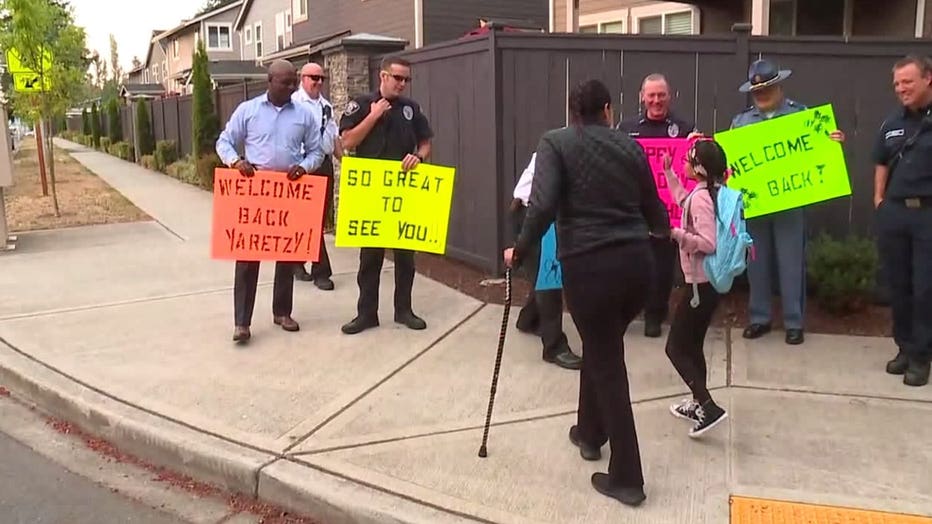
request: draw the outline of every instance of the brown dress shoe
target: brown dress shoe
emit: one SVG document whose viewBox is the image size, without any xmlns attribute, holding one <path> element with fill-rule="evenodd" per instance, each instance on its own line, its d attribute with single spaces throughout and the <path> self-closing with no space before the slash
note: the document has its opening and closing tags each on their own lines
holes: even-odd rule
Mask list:
<svg viewBox="0 0 932 524">
<path fill-rule="evenodd" d="M 245 342 L 250 339 L 251 335 L 249 328 L 244 326 L 236 326 L 234 331 L 233 340 L 236 342 Z"/>
<path fill-rule="evenodd" d="M 289 316 L 274 317 L 274 323 L 281 326 L 283 330 L 291 332 L 295 332 L 299 330 L 299 324 Z"/>
</svg>

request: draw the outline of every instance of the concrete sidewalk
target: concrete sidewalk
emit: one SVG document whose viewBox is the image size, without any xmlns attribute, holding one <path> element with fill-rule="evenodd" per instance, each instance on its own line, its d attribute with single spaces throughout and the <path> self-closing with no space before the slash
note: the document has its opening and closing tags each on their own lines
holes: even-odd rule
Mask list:
<svg viewBox="0 0 932 524">
<path fill-rule="evenodd" d="M 381 327 L 350 338 L 339 327 L 354 316 L 357 250 L 331 248 L 336 289 L 326 293 L 305 282 L 295 282 L 295 317 L 302 331 L 290 334 L 271 325 L 271 266 L 264 263 L 250 346 L 232 345 L 232 263 L 209 259 L 210 194 L 110 156 L 58 140 L 81 162 L 155 218 L 154 222 L 21 234 L 17 252 L 0 257 L 0 384 L 19 391 L 134 454 L 177 470 L 308 513 L 326 524 L 349 522 L 577 522 L 728 523 L 730 494 L 932 515 L 932 387 L 909 388 L 882 370 L 894 347 L 890 340 L 810 334 L 804 347 L 785 346 L 779 333 L 751 343 L 723 330 L 710 333 L 707 349 L 713 395 L 731 412 L 728 422 L 696 442 L 686 436 L 689 425 L 669 415 L 668 406 L 687 392 L 664 354 L 663 340 L 641 338 L 639 325 L 630 329 L 625 344 L 649 499 L 633 510 L 599 495 L 589 486 L 589 474 L 607 468 L 608 446 L 600 463 L 583 462 L 566 436 L 574 420 L 579 375 L 541 362 L 539 340 L 509 329 L 486 460 L 477 458 L 502 312 L 419 275 L 414 288 L 414 309 L 428 321 L 428 329 L 416 333 L 392 324 L 392 267 L 387 263 L 381 287 Z M 582 346 L 568 316 L 565 323 L 573 348 Z"/>
</svg>

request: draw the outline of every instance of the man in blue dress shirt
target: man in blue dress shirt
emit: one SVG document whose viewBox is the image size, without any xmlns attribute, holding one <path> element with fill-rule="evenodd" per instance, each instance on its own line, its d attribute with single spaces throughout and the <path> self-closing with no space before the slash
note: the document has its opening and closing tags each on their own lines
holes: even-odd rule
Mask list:
<svg viewBox="0 0 932 524">
<path fill-rule="evenodd" d="M 325 157 L 321 147 L 320 123 L 312 112 L 300 104 L 293 103 L 291 97 L 297 86 L 297 74 L 294 65 L 287 61 L 277 60 L 268 68 L 268 88 L 265 93 L 243 102 L 237 107 L 217 141 L 216 150 L 221 160 L 227 165 L 238 170 L 242 176 L 253 177 L 256 170 L 286 172 L 288 180 L 295 180 L 319 167 Z M 256 261 L 237 261 L 235 271 L 234 300 L 235 329 L 233 339 L 237 342 L 246 342 L 251 337 L 250 328 L 255 301 L 260 263 Z M 274 323 L 289 332 L 299 331 L 299 324 L 292 318 L 294 274 L 297 262 L 276 262 L 274 278 L 272 309 Z M 244 156 L 240 156 L 238 150 L 244 150 Z"/>
</svg>

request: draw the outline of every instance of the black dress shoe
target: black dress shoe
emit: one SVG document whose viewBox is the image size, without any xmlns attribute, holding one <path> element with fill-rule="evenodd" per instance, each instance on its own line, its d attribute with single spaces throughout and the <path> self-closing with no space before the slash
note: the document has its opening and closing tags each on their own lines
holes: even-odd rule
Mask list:
<svg viewBox="0 0 932 524">
<path fill-rule="evenodd" d="M 899 351 L 895 358 L 889 361 L 886 366 L 886 373 L 894 375 L 901 375 L 905 374 L 909 366 L 909 360 L 907 355 L 904 351 Z"/>
<path fill-rule="evenodd" d="M 908 368 L 905 373 L 903 381 L 905 385 L 914 386 L 923 386 L 928 383 L 930 374 L 930 361 L 928 360 L 921 361 L 915 358 L 910 358 Z"/>
<path fill-rule="evenodd" d="M 379 322 L 377 318 L 371 318 L 357 317 L 341 327 L 342 332 L 350 335 L 357 334 L 367 329 L 379 326 Z"/>
<path fill-rule="evenodd" d="M 308 273 L 302 264 L 298 266 L 295 270 L 294 274 L 296 280 L 305 281 L 311 281 L 313 280 L 312 276 Z"/>
<path fill-rule="evenodd" d="M 234 332 L 233 341 L 239 343 L 244 343 L 248 341 L 251 337 L 251 335 L 249 327 L 241 326 L 236 326 Z"/>
<path fill-rule="evenodd" d="M 612 486 L 609 479 L 609 475 L 605 473 L 594 473 L 591 478 L 591 482 L 596 491 L 602 494 L 615 499 L 626 505 L 633 506 L 638 506 L 647 498 L 642 487 L 630 487 Z"/>
<path fill-rule="evenodd" d="M 396 313 L 394 319 L 396 323 L 402 324 L 413 330 L 421 330 L 426 329 L 427 326 L 425 321 L 412 312 L 399 313 L 401 314 Z"/>
<path fill-rule="evenodd" d="M 314 285 L 318 288 L 322 290 L 329 291 L 334 289 L 334 284 L 332 280 L 328 277 L 319 277 L 314 280 Z"/>
<path fill-rule="evenodd" d="M 771 331 L 771 326 L 768 324 L 750 324 L 744 331 L 742 336 L 746 339 L 757 339 Z"/>
<path fill-rule="evenodd" d="M 565 348 L 560 352 L 552 355 L 544 354 L 543 360 L 547 362 L 552 363 L 564 369 L 577 370 L 581 369 L 582 363 L 582 358 L 572 352 L 569 348 Z"/>
<path fill-rule="evenodd" d="M 804 334 L 802 329 L 786 329 L 785 340 L 786 344 L 793 345 L 801 345 L 804 341 Z"/>
<path fill-rule="evenodd" d="M 653 338 L 657 338 L 661 337 L 662 333 L 662 326 L 659 321 L 645 321 L 644 332 L 645 337 Z"/>
<path fill-rule="evenodd" d="M 596 461 L 601 459 L 601 451 L 600 447 L 596 447 L 580 442 L 578 435 L 578 427 L 574 424 L 569 431 L 569 438 L 572 444 L 578 447 L 582 458 L 589 461 Z"/>
</svg>

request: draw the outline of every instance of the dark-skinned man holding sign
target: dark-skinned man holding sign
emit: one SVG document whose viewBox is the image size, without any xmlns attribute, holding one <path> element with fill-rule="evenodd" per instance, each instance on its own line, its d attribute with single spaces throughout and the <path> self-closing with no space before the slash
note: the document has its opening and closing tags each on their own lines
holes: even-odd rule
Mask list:
<svg viewBox="0 0 932 524">
<path fill-rule="evenodd" d="M 893 68 L 893 86 L 902 105 L 883 122 L 877 136 L 873 154 L 875 165 L 875 201 L 879 255 L 889 284 L 893 317 L 893 335 L 900 352 L 887 365 L 887 373 L 904 376 L 904 385 L 922 386 L 928 383 L 932 356 L 932 61 L 925 57 L 910 56 L 898 61 Z"/>
<path fill-rule="evenodd" d="M 805 303 L 806 245 L 805 208 L 801 206 L 747 219 L 747 229 L 754 241 L 755 257 L 749 262 L 747 271 L 750 285 L 749 324 L 743 332 L 744 339 L 756 339 L 771 331 L 771 302 L 774 278 L 779 276 L 786 344 L 796 345 L 804 343 L 803 326 Z M 761 59 L 751 64 L 747 81 L 738 90 L 751 93 L 754 104 L 733 119 L 731 129 L 740 128 L 805 111 L 806 107 L 786 97 L 781 84 L 792 72 L 788 70 L 781 70 L 772 62 Z M 726 146 L 730 159 L 738 157 L 732 164 L 733 176 L 752 176 L 753 170 L 768 162 L 813 149 L 806 137 L 797 137 L 787 143 L 776 136 L 773 144 L 761 144 L 756 155 L 742 156 Z M 799 187 L 809 183 L 805 176 L 786 173 L 776 190 Z M 831 139 L 840 142 L 844 141 L 844 134 L 837 129 L 827 133 Z M 774 187 L 769 187 L 769 194 L 774 197 Z M 749 203 L 746 197 L 745 205 L 747 210 Z M 771 267 L 774 259 L 777 267 Z"/>
<path fill-rule="evenodd" d="M 397 57 L 387 57 L 381 62 L 379 90 L 356 97 L 348 104 L 340 121 L 340 128 L 343 146 L 348 150 L 355 150 L 355 155 L 362 158 L 398 161 L 400 172 L 389 173 L 347 173 L 348 183 L 369 185 L 374 177 L 380 177 L 381 184 L 409 187 L 416 186 L 426 191 L 433 191 L 430 177 L 413 171 L 430 154 L 432 131 L 427 119 L 416 102 L 402 95 L 411 80 L 410 62 Z M 384 258 L 384 247 L 361 247 L 357 280 L 360 294 L 357 305 L 357 316 L 341 328 L 345 334 L 355 334 L 379 325 L 378 310 L 380 275 Z M 411 295 L 415 273 L 414 251 L 394 248 L 395 289 L 394 294 L 394 321 L 411 329 L 421 330 L 426 328 L 426 322 L 413 312 Z M 354 234 L 377 234 L 378 221 L 362 221 L 352 225 Z M 384 205 L 391 210 L 401 205 L 402 199 L 396 196 L 387 200 Z"/>
<path fill-rule="evenodd" d="M 308 109 L 292 102 L 291 97 L 297 86 L 297 75 L 294 65 L 285 60 L 277 60 L 268 67 L 268 92 L 239 104 L 216 142 L 216 153 L 227 166 L 238 170 L 243 177 L 253 177 L 256 170 L 286 172 L 287 179 L 293 181 L 317 169 L 325 158 L 320 143 L 320 124 Z M 256 296 L 260 262 L 237 260 L 235 270 L 234 299 L 235 329 L 233 339 L 237 342 L 246 342 L 251 338 L 250 328 Z M 276 262 L 274 278 L 272 309 L 274 323 L 291 332 L 299 330 L 299 325 L 292 317 L 295 262 Z M 236 151 L 240 148 L 244 149 L 244 157 Z"/>
</svg>

